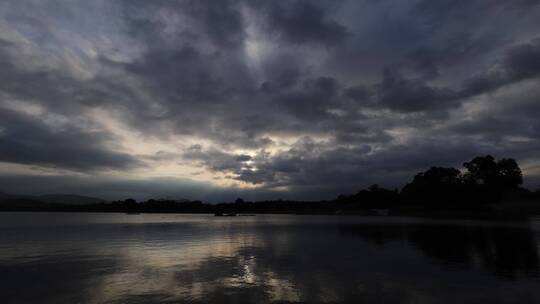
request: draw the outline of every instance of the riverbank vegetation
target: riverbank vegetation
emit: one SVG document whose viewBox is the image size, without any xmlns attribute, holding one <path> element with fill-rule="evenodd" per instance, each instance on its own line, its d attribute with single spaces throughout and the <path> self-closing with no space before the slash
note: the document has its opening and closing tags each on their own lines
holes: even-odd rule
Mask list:
<svg viewBox="0 0 540 304">
<path fill-rule="evenodd" d="M 315 201 L 301 201 L 279 200 L 250 202 L 239 198 L 235 201 L 212 204 L 197 201 L 183 200 L 151 199 L 140 203 L 133 199 L 77 205 L 53 202 L 44 202 L 28 197 L 8 198 L 0 201 L 0 211 L 45 211 L 98 212 L 153 213 L 193 213 L 236 214 L 273 213 L 296 214 L 327 214 L 402 215 L 423 215 L 445 217 L 513 217 L 518 218 L 534 215 L 540 215 L 540 190 L 532 191 L 522 187 L 523 179 L 521 170 L 514 159 L 506 158 L 497 160 L 489 155 L 475 158 L 463 164 L 463 168 L 433 167 L 414 176 L 412 180 L 401 189 L 387 189 L 375 184 L 354 194 L 341 194 L 335 200 Z"/>
</svg>

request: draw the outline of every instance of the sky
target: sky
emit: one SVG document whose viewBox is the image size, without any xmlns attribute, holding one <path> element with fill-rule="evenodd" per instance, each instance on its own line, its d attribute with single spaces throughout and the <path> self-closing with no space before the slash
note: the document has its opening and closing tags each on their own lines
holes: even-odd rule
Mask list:
<svg viewBox="0 0 540 304">
<path fill-rule="evenodd" d="M 0 191 L 21 194 L 73 193 L 110 199 L 164 197 L 221 201 L 241 197 L 252 200 L 277 199 L 330 199 L 341 193 L 353 193 L 373 183 L 392 188 L 404 186 L 414 174 L 434 166 L 459 166 L 479 154 L 515 158 L 523 170 L 526 186 L 535 190 L 540 184 L 540 0 L 352 0 L 348 1 L 296 0 L 271 1 L 141 0 L 9 0 L 0 2 Z"/>
</svg>

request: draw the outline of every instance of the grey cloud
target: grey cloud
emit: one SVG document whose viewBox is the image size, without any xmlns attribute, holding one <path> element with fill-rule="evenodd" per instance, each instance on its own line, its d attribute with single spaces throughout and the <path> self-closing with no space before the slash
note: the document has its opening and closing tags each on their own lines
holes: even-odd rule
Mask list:
<svg viewBox="0 0 540 304">
<path fill-rule="evenodd" d="M 474 64 L 474 60 L 478 58 L 486 57 L 490 52 L 499 43 L 501 38 L 492 33 L 484 35 L 475 35 L 465 29 L 461 29 L 455 32 L 450 34 L 446 37 L 435 41 L 427 41 L 409 51 L 408 56 L 414 70 L 418 72 L 423 78 L 430 80 L 436 79 L 441 76 L 441 70 L 447 70 L 467 64 Z"/>
<path fill-rule="evenodd" d="M 179 160 L 181 159 L 181 155 L 182 154 L 163 151 L 159 151 L 152 155 L 144 155 L 140 157 L 142 158 L 153 161 L 160 161 L 175 160 Z"/>
<path fill-rule="evenodd" d="M 5 98 L 39 104 L 45 112 L 66 117 L 70 128 L 58 131 L 39 121 L 31 121 L 25 114 L 2 111 L 1 155 L 4 161 L 60 167 L 84 171 L 107 169 L 126 169 L 156 161 L 181 161 L 197 163 L 213 172 L 220 172 L 234 179 L 258 185 L 260 193 L 275 195 L 274 188 L 286 188 L 299 195 L 321 195 L 355 190 L 362 185 L 375 182 L 399 185 L 415 171 L 431 165 L 450 165 L 479 153 L 499 153 L 505 157 L 519 156 L 531 162 L 537 161 L 533 154 L 538 148 L 530 142 L 512 146 L 512 138 L 538 139 L 540 128 L 533 118 L 537 110 L 534 90 L 527 86 L 523 95 L 530 95 L 527 102 L 512 94 L 510 103 L 496 97 L 524 83 L 537 85 L 540 68 L 538 31 L 540 12 L 538 1 L 380 1 L 185 1 L 158 1 L 107 2 L 59 1 L 54 5 L 29 1 L 3 3 L 0 18 L 0 91 Z M 208 149 L 193 147 L 185 152 L 148 155 L 128 155 L 109 150 L 110 134 L 90 131 L 77 125 L 75 117 L 96 109 L 114 112 L 114 117 L 142 135 L 168 140 L 174 136 L 191 135 L 207 143 Z M 287 146 L 279 140 L 283 136 L 314 139 Z M 283 151 L 272 155 L 265 152 L 279 145 Z M 232 152 L 239 148 L 251 150 L 250 155 Z"/>
<path fill-rule="evenodd" d="M 205 31 L 217 45 L 228 47 L 243 44 L 246 35 L 244 22 L 238 5 L 235 5 L 236 1 L 227 1 L 214 2 L 194 1 L 190 3 L 191 8 L 190 11 L 194 13 L 194 17 L 200 20 L 202 20 Z"/>
<path fill-rule="evenodd" d="M 386 108 L 402 112 L 437 111 L 458 107 L 470 97 L 481 94 L 493 92 L 500 88 L 526 79 L 537 78 L 540 73 L 540 39 L 536 38 L 528 42 L 511 47 L 504 54 L 503 59 L 496 64 L 491 71 L 477 73 L 474 77 L 463 80 L 460 85 L 455 88 L 445 87 L 438 87 L 431 85 L 423 78 L 405 78 L 397 72 L 390 69 L 384 70 L 381 82 L 370 88 L 362 85 L 352 86 L 346 90 L 346 96 L 355 100 L 366 106 Z M 427 69 L 426 73 L 438 74 L 433 66 L 425 66 L 420 69 Z M 415 53 L 422 60 L 429 60 L 425 64 L 429 63 L 430 55 Z"/>
<path fill-rule="evenodd" d="M 428 0 L 422 0 L 416 2 L 411 11 L 412 14 L 419 15 L 433 23 L 443 25 L 447 23 L 460 22 L 460 19 L 454 19 L 457 17 L 461 17 L 465 19 L 465 21 L 472 22 L 474 18 L 480 14 L 490 14 L 495 11 L 503 9 L 518 10 L 529 10 L 539 6 L 538 0 L 519 0 L 510 2 L 502 0 L 474 0 L 470 1 L 462 0 L 444 0 L 436 3 Z"/>
<path fill-rule="evenodd" d="M 128 77 L 120 80 L 114 71 L 105 71 L 88 79 L 82 79 L 74 76 L 68 68 L 54 65 L 49 58 L 43 58 L 42 67 L 32 65 L 36 60 L 35 56 L 24 55 L 29 51 L 20 43 L 5 41 L 0 47 L 0 76 L 3 80 L 0 84 L 0 90 L 10 96 L 10 98 L 27 102 L 40 104 L 48 111 L 65 115 L 77 114 L 92 108 L 101 107 L 108 108 L 121 107 L 144 109 L 148 107 L 146 100 L 141 99 L 136 91 L 129 83 Z"/>
<path fill-rule="evenodd" d="M 394 75 L 389 71 L 385 71 L 381 84 L 377 86 L 377 105 L 400 111 L 408 112 L 437 110 L 450 108 L 456 105 L 456 93 L 449 89 L 430 86 L 420 79 L 404 79 L 398 75 Z"/>
<path fill-rule="evenodd" d="M 266 2 L 264 1 L 250 1 L 255 10 L 260 11 L 267 24 L 266 23 L 267 30 L 277 35 L 285 41 L 297 44 L 319 44 L 330 47 L 339 45 L 352 35 L 346 27 L 330 17 L 326 12 L 328 8 L 327 3 L 320 1 L 314 1 L 296 0 L 294 1 Z"/>
<path fill-rule="evenodd" d="M 74 125 L 63 126 L 62 128 L 55 128 L 47 125 L 35 117 L 6 109 L 0 109 L 0 161 L 24 164 L 29 164 L 58 167 L 82 171 L 101 169 L 126 169 L 144 164 L 130 155 L 109 150 L 105 144 L 112 139 L 110 135 L 104 132 L 88 131 L 81 127 Z"/>
<path fill-rule="evenodd" d="M 158 47 L 166 45 L 178 45 L 182 40 L 199 41 L 208 39 L 219 47 L 235 48 L 243 44 L 246 35 L 244 20 L 240 10 L 241 2 L 225 0 L 217 2 L 204 0 L 170 1 L 131 1 L 121 1 L 123 8 L 124 16 L 128 21 L 130 32 L 145 40 L 150 38 L 155 44 L 150 47 Z M 191 26 L 181 26 L 183 22 L 189 22 Z M 174 29 L 175 26 L 182 30 Z"/>
<path fill-rule="evenodd" d="M 333 78 L 324 76 L 313 79 L 306 79 L 299 88 L 287 91 L 281 91 L 277 94 L 270 94 L 270 99 L 300 119 L 313 121 L 319 119 L 324 119 L 328 116 L 326 110 L 336 106 L 336 102 L 340 102 L 336 98 L 340 89 L 338 82 Z"/>
<path fill-rule="evenodd" d="M 480 73 L 474 77 L 466 81 L 465 88 L 461 94 L 465 97 L 472 96 L 496 90 L 504 86 L 520 81 L 531 78 L 537 78 L 540 74 L 540 38 L 536 38 L 528 42 L 514 46 L 507 51 L 502 61 L 494 71 Z"/>
<path fill-rule="evenodd" d="M 185 159 L 189 160 L 202 162 L 203 165 L 213 171 L 228 173 L 235 173 L 239 172 L 248 166 L 245 162 L 249 161 L 252 158 L 248 155 L 240 154 L 231 154 L 219 150 L 213 149 L 206 151 L 199 145 L 195 145 L 188 148 L 183 155 Z"/>
<path fill-rule="evenodd" d="M 207 165 L 217 172 L 230 173 L 234 179 L 252 184 L 261 185 L 263 189 L 271 190 L 286 186 L 292 193 L 303 193 L 312 197 L 322 197 L 329 198 L 330 193 L 334 194 L 354 188 L 361 188 L 373 183 L 377 183 L 390 187 L 400 187 L 416 173 L 435 165 L 460 167 L 463 161 L 471 159 L 477 155 L 489 153 L 496 155 L 511 155 L 523 160 L 528 155 L 523 155 L 517 150 L 509 146 L 502 146 L 497 143 L 489 144 L 466 138 L 444 140 L 433 137 L 425 141 L 420 140 L 407 144 L 396 144 L 387 146 L 384 150 L 373 153 L 369 146 L 348 147 L 336 146 L 332 143 L 318 143 L 308 138 L 304 138 L 287 150 L 274 155 L 261 154 L 251 158 L 252 162 L 248 168 L 237 166 L 213 166 L 210 161 Z M 215 159 L 205 154 L 204 160 Z M 528 149 L 536 149 L 531 145 Z"/>
<path fill-rule="evenodd" d="M 330 144 L 317 143 L 307 136 L 296 142 L 291 148 L 275 155 L 270 155 L 266 153 L 261 153 L 251 159 L 252 161 L 249 167 L 245 167 L 232 173 L 236 174 L 235 179 L 246 182 L 256 184 L 264 184 L 266 188 L 284 187 L 297 187 L 309 185 L 313 187 L 318 187 L 323 186 L 327 183 L 338 183 L 345 180 L 350 173 L 358 169 L 358 165 L 357 160 L 366 155 L 370 150 L 368 145 L 352 148 L 334 147 Z M 357 182 L 351 180 L 348 182 Z"/>
<path fill-rule="evenodd" d="M 507 54 L 503 63 L 503 65 L 506 70 L 507 76 L 509 80 L 519 80 L 527 78 L 538 77 L 540 74 L 540 38 L 537 38 L 525 44 L 518 45 L 510 49 Z"/>
<path fill-rule="evenodd" d="M 238 155 L 235 158 L 236 161 L 243 162 L 251 160 L 251 156 L 242 154 Z"/>
<path fill-rule="evenodd" d="M 540 92 L 536 80 L 531 80 L 522 84 L 515 84 L 510 92 L 497 92 L 487 97 L 488 108 L 471 118 L 453 122 L 450 131 L 458 133 L 462 136 L 471 135 L 483 137 L 486 140 L 503 141 L 507 138 L 512 137 L 520 137 L 530 139 L 537 139 L 540 134 L 540 124 L 537 118 L 540 114 L 540 104 L 537 97 Z"/>
</svg>

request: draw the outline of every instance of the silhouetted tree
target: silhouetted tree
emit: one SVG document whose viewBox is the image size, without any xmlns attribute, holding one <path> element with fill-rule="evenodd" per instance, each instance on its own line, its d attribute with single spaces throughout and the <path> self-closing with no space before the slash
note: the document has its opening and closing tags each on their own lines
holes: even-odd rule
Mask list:
<svg viewBox="0 0 540 304">
<path fill-rule="evenodd" d="M 137 203 L 136 200 L 132 199 L 133 198 L 129 198 L 127 199 L 123 202 L 127 205 L 133 205 Z"/>
<path fill-rule="evenodd" d="M 506 188 L 514 189 L 520 186 L 523 182 L 523 178 L 521 170 L 517 163 L 514 159 L 502 159 L 497 162 L 498 172 L 498 177 L 497 184 Z"/>
<path fill-rule="evenodd" d="M 414 178 L 413 181 L 405 186 L 402 191 L 402 195 L 408 200 L 425 203 L 429 203 L 431 205 L 435 202 L 449 202 L 451 201 L 458 202 L 463 200 L 463 195 L 464 189 L 460 171 L 454 168 L 433 167 L 426 171 L 418 173 Z"/>
<path fill-rule="evenodd" d="M 433 167 L 428 170 L 429 171 L 419 173 L 415 176 L 413 182 L 436 186 L 443 185 L 453 185 L 461 183 L 461 172 L 455 168 Z"/>
<path fill-rule="evenodd" d="M 136 212 L 138 207 L 137 201 L 131 198 L 124 200 L 125 211 L 130 212 Z"/>
<path fill-rule="evenodd" d="M 523 181 L 522 174 L 517 162 L 513 159 L 501 159 L 497 161 L 490 155 L 480 157 L 476 157 L 470 161 L 463 164 L 467 171 L 464 175 L 459 169 L 451 168 L 433 167 L 427 171 L 418 173 L 414 178 L 413 181 L 405 186 L 401 192 L 405 200 L 426 203 L 432 206 L 432 202 L 452 203 L 453 205 L 467 203 L 491 203 L 501 199 L 505 193 L 513 193 L 517 195 L 519 187 Z"/>
<path fill-rule="evenodd" d="M 465 176 L 469 181 L 478 184 L 482 184 L 491 188 L 506 189 L 515 189 L 520 186 L 523 182 L 522 172 L 517 163 L 514 159 L 501 159 L 497 161 L 490 155 L 482 157 L 477 157 L 470 161 L 463 164 L 468 171 Z"/>
<path fill-rule="evenodd" d="M 342 208 L 346 210 L 350 210 L 372 208 L 390 208 L 396 206 L 398 202 L 398 190 L 391 190 L 381 187 L 377 184 L 373 184 L 366 189 L 362 190 L 357 193 L 353 195 L 344 195 L 342 194 L 337 197 L 336 201 L 344 206 Z"/>
<path fill-rule="evenodd" d="M 515 160 L 510 158 L 506 159 L 504 158 L 497 161 L 490 155 L 482 157 L 476 157 L 472 160 L 463 164 L 467 171 L 464 176 L 464 182 L 475 187 L 475 192 L 477 197 L 481 197 L 491 202 L 499 200 L 506 194 L 518 192 L 519 187 L 523 182 L 522 172 Z"/>
<path fill-rule="evenodd" d="M 481 184 L 488 185 L 493 184 L 497 178 L 498 173 L 497 164 L 494 158 L 490 155 L 482 157 L 476 157 L 469 162 L 466 162 L 462 165 L 469 171 L 465 174 L 465 178 L 469 183 L 476 184 Z"/>
<path fill-rule="evenodd" d="M 373 192 L 378 192 L 382 190 L 382 189 L 378 184 L 374 184 L 368 187 L 368 191 Z"/>
</svg>

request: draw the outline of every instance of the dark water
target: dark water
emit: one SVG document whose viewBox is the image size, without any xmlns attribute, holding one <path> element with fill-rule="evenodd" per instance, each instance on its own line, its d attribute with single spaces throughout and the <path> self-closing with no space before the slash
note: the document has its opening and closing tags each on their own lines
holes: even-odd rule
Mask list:
<svg viewBox="0 0 540 304">
<path fill-rule="evenodd" d="M 540 303 L 539 257 L 540 221 L 513 223 L 477 221 L 444 221 L 398 218 L 299 216 L 216 217 L 204 215 L 145 215 L 34 213 L 0 213 L 0 303 L 287 303 L 292 302 L 323 303 Z"/>
</svg>

